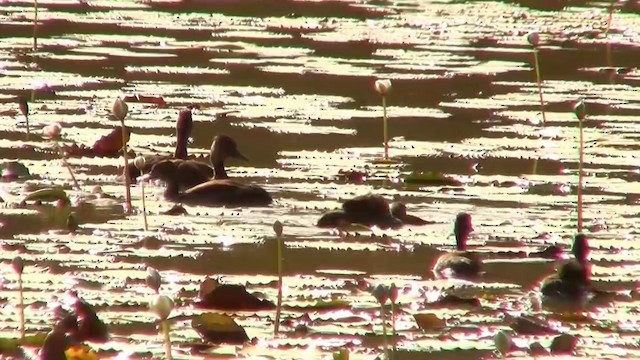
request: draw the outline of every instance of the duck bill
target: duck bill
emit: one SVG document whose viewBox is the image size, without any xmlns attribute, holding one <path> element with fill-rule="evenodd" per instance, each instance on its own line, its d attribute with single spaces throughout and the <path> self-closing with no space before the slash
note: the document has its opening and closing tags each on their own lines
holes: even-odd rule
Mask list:
<svg viewBox="0 0 640 360">
<path fill-rule="evenodd" d="M 237 151 L 233 154 L 231 154 L 231 157 L 242 160 L 247 161 L 249 161 L 249 159 L 241 153 L 238 151 Z"/>
</svg>

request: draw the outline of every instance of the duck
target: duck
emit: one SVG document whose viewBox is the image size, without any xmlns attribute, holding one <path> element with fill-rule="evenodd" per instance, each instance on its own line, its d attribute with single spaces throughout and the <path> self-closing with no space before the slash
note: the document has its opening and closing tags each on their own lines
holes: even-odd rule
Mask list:
<svg viewBox="0 0 640 360">
<path fill-rule="evenodd" d="M 184 163 L 169 160 L 160 162 L 154 165 L 149 174 L 149 178 L 163 180 L 167 185 L 164 195 L 167 200 L 191 205 L 214 206 L 269 206 L 273 201 L 269 193 L 261 187 L 256 185 L 248 185 L 229 178 L 224 167 L 224 161 L 230 157 L 248 160 L 245 156 L 241 154 L 234 139 L 226 135 L 217 135 L 212 142 L 210 157 L 214 172 L 213 177 L 207 181 L 181 191 L 180 184 L 185 177 L 191 176 L 189 172 L 184 172 Z"/>
<path fill-rule="evenodd" d="M 149 155 L 145 156 L 145 163 L 142 172 L 149 173 L 154 165 L 162 161 L 171 160 L 188 164 L 188 171 L 193 176 L 184 179 L 190 179 L 188 183 L 182 185 L 187 188 L 206 181 L 213 177 L 213 168 L 203 162 L 195 160 L 188 160 L 187 144 L 193 128 L 193 121 L 191 108 L 185 108 L 180 111 L 176 123 L 176 146 L 173 156 L 169 155 Z M 130 180 L 134 181 L 141 175 L 141 170 L 136 167 L 133 161 L 130 161 L 127 166 Z"/>
<path fill-rule="evenodd" d="M 370 227 L 375 226 L 385 229 L 392 228 L 398 228 L 404 225 L 424 225 L 430 223 L 416 216 L 407 214 L 406 205 L 400 202 L 395 202 L 390 206 L 388 201 L 380 195 L 366 194 L 345 201 L 342 205 L 342 209 L 330 211 L 323 214 L 315 225 L 322 228 L 343 228 L 353 224 L 358 224 Z"/>
<path fill-rule="evenodd" d="M 590 274 L 590 265 L 587 259 L 589 252 L 588 238 L 583 234 L 579 233 L 574 237 L 571 249 L 574 258 L 560 265 L 555 273 L 545 277 L 540 282 L 540 292 L 544 299 L 553 300 L 562 300 L 577 301 L 585 298 L 588 294 L 591 287 Z"/>
<path fill-rule="evenodd" d="M 466 251 L 466 246 L 469 235 L 473 230 L 471 214 L 464 212 L 460 212 L 456 217 L 454 227 L 454 234 L 456 241 L 456 251 L 441 255 L 436 261 L 433 267 L 433 272 L 438 277 L 473 278 L 479 276 L 482 266 L 482 260 L 475 254 Z"/>
</svg>

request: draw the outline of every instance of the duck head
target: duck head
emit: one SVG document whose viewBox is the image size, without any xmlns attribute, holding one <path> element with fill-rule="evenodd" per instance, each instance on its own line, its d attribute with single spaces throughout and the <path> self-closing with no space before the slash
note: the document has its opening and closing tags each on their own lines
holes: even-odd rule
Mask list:
<svg viewBox="0 0 640 360">
<path fill-rule="evenodd" d="M 211 161 L 213 165 L 220 162 L 224 162 L 225 159 L 230 158 L 235 158 L 247 161 L 249 160 L 238 150 L 237 144 L 234 139 L 228 136 L 224 135 L 218 135 L 213 140 L 210 152 Z"/>
<path fill-rule="evenodd" d="M 581 264 L 586 264 L 589 253 L 589 247 L 587 238 L 584 234 L 580 233 L 575 236 L 572 244 L 571 251 L 577 261 Z"/>
<path fill-rule="evenodd" d="M 166 182 L 170 182 L 174 180 L 177 174 L 177 166 L 175 162 L 171 160 L 164 160 L 155 164 L 152 168 L 148 176 L 153 179 L 158 179 Z"/>
<path fill-rule="evenodd" d="M 187 159 L 187 144 L 188 140 L 191 135 L 193 126 L 192 113 L 190 108 L 187 108 L 180 111 L 176 125 L 176 137 L 177 139 L 174 157 L 180 159 Z"/>
<path fill-rule="evenodd" d="M 336 210 L 338 211 L 330 211 L 322 215 L 318 221 L 316 225 L 317 227 L 326 228 L 336 228 L 341 229 L 346 227 L 352 224 L 347 215 L 344 211 Z"/>
<path fill-rule="evenodd" d="M 458 250 L 462 251 L 466 251 L 466 245 L 469 234 L 473 231 L 471 215 L 467 213 L 459 213 L 456 217 L 454 228 L 454 233 L 456 240 L 456 245 Z"/>
<path fill-rule="evenodd" d="M 391 214 L 395 217 L 399 219 L 404 219 L 407 215 L 407 211 L 406 206 L 404 203 L 400 202 L 393 202 L 391 206 Z"/>
</svg>

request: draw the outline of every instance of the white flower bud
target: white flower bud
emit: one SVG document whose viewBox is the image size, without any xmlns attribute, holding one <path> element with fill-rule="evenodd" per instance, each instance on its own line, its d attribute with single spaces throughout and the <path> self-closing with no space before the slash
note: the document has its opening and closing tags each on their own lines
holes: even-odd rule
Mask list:
<svg viewBox="0 0 640 360">
<path fill-rule="evenodd" d="M 166 320 L 169 316 L 173 309 L 174 305 L 172 299 L 165 295 L 161 295 L 156 298 L 155 302 L 150 309 L 157 315 L 160 320 Z"/>
<path fill-rule="evenodd" d="M 538 32 L 532 32 L 527 35 L 527 40 L 531 46 L 537 47 L 539 45 L 540 41 L 540 36 Z"/>
<path fill-rule="evenodd" d="M 59 123 L 56 123 L 45 126 L 43 129 L 43 132 L 44 136 L 53 139 L 55 139 L 59 137 L 61 132 L 61 126 Z"/>
<path fill-rule="evenodd" d="M 392 85 L 390 80 L 388 79 L 380 79 L 375 81 L 375 89 L 379 94 L 384 95 L 388 93 L 391 89 Z"/>
<path fill-rule="evenodd" d="M 125 101 L 118 97 L 115 101 L 112 108 L 112 112 L 113 114 L 118 120 L 123 121 L 127 115 L 128 113 L 128 106 Z"/>
</svg>

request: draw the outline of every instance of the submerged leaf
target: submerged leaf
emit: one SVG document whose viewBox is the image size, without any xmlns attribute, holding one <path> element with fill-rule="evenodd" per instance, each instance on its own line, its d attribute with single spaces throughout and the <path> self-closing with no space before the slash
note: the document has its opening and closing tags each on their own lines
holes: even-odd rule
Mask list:
<svg viewBox="0 0 640 360">
<path fill-rule="evenodd" d="M 212 343 L 218 344 L 222 343 L 235 344 L 242 344 L 249 340 L 249 339 L 243 327 L 239 325 L 229 316 L 225 314 L 205 313 L 197 316 L 192 319 L 192 326 L 195 331 L 198 332 L 203 339 Z"/>
</svg>

